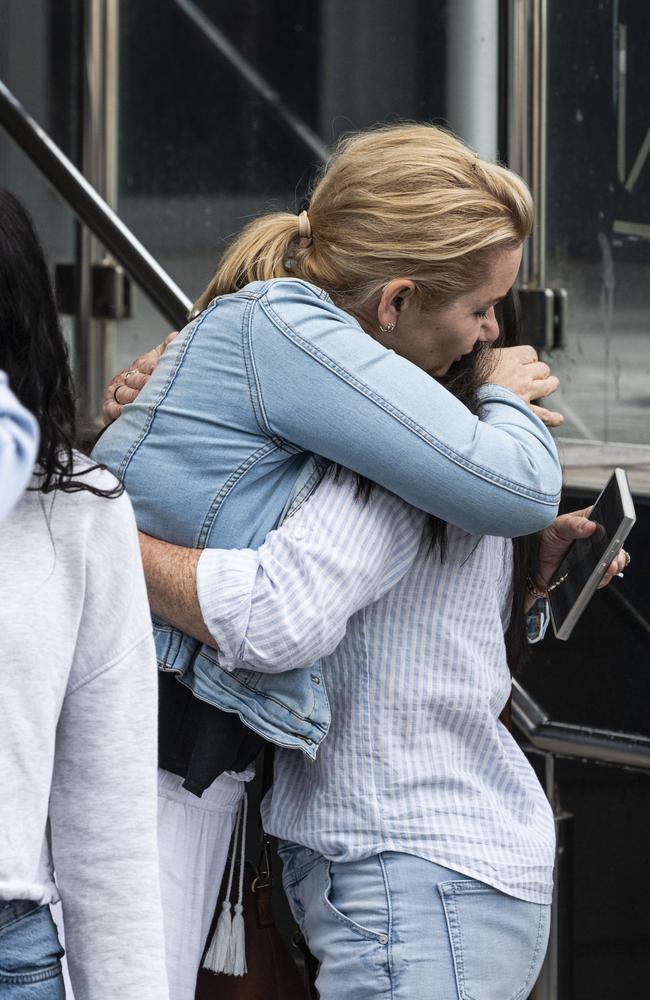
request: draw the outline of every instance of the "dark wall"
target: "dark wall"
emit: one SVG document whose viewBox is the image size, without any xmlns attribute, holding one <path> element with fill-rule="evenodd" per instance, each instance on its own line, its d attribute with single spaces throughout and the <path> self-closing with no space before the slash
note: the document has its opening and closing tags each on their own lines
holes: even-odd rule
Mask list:
<svg viewBox="0 0 650 1000">
<path fill-rule="evenodd" d="M 120 133 L 125 138 L 120 153 L 122 191 L 129 194 L 236 193 L 273 192 L 305 188 L 316 159 L 260 97 L 254 95 L 236 72 L 172 0 L 141 0 L 121 5 L 121 56 Z M 280 95 L 283 101 L 328 145 L 343 131 L 394 118 L 441 119 L 444 113 L 445 1 L 405 0 L 398 6 L 390 0 L 316 0 L 298 5 L 292 0 L 241 0 L 237 4 L 202 0 L 201 10 Z"/>
</svg>

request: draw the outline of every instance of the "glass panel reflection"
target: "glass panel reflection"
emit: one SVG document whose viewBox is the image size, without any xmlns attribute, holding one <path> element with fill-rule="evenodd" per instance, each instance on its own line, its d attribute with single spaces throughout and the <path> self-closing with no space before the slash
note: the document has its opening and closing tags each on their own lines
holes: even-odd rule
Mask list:
<svg viewBox="0 0 650 1000">
<path fill-rule="evenodd" d="M 549 0 L 549 40 L 547 285 L 569 289 L 569 316 L 564 348 L 556 352 L 552 363 L 563 384 L 555 404 L 567 417 L 561 436 L 575 441 L 562 449 L 570 483 L 600 487 L 612 465 L 623 464 L 630 470 L 634 492 L 650 493 L 650 183 L 650 118 L 645 97 L 650 90 L 650 68 L 645 50 L 650 26 L 650 6 L 625 0 L 605 0 L 588 6 Z M 636 446 L 621 449 L 617 443 Z"/>
</svg>

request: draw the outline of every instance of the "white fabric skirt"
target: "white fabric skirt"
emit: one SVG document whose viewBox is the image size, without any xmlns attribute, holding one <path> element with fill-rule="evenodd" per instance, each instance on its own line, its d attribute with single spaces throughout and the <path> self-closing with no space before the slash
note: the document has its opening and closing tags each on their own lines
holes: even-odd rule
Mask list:
<svg viewBox="0 0 650 1000">
<path fill-rule="evenodd" d="M 164 770 L 159 770 L 159 807 L 158 818 L 161 890 L 165 931 L 170 1000 L 194 1000 L 197 976 L 210 925 L 215 909 L 238 809 L 250 772 L 237 777 L 227 774 L 220 775 L 200 798 L 182 788 L 182 778 Z"/>
</svg>

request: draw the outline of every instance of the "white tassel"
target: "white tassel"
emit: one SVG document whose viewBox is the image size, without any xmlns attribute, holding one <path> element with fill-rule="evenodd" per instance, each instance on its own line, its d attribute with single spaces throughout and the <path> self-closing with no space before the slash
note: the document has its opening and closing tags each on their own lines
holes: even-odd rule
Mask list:
<svg viewBox="0 0 650 1000">
<path fill-rule="evenodd" d="M 245 948 L 245 930 L 243 912 L 243 904 L 237 903 L 234 908 L 235 912 L 232 922 L 232 927 L 230 940 L 229 963 L 229 971 L 232 976 L 243 976 L 247 971 Z"/>
<path fill-rule="evenodd" d="M 230 868 L 225 900 L 213 935 L 202 966 L 213 973 L 230 973 L 230 952 L 232 921 L 230 899 L 237 853 L 237 845 L 242 813 L 241 801 L 237 813 L 232 843 L 232 851 Z"/>
<path fill-rule="evenodd" d="M 244 792 L 243 801 L 243 809 L 238 896 L 238 900 L 235 906 L 231 926 L 230 946 L 228 960 L 228 972 L 235 976 L 243 976 L 247 971 L 245 948 L 245 929 L 243 913 L 243 889 L 245 865 L 245 856 L 246 834 L 248 804 L 246 792 Z"/>
<path fill-rule="evenodd" d="M 231 915 L 231 904 L 229 900 L 224 900 L 221 912 L 209 947 L 204 960 L 203 967 L 215 973 L 224 971 L 227 963 L 229 950 L 232 920 Z"/>
</svg>

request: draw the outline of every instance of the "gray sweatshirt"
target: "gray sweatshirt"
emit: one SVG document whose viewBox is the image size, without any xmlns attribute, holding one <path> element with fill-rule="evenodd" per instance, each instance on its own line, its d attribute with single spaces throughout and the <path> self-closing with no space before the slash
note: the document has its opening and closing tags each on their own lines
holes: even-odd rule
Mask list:
<svg viewBox="0 0 650 1000">
<path fill-rule="evenodd" d="M 76 1000 L 164 1000 L 167 994 L 156 838 L 156 667 L 149 612 L 134 519 L 128 498 L 103 499 L 86 492 L 66 494 L 57 490 L 47 495 L 28 491 L 0 528 L 0 899 L 62 900 L 69 970 Z M 86 473 L 94 485 L 109 489 L 116 481 L 106 472 Z"/>
</svg>

